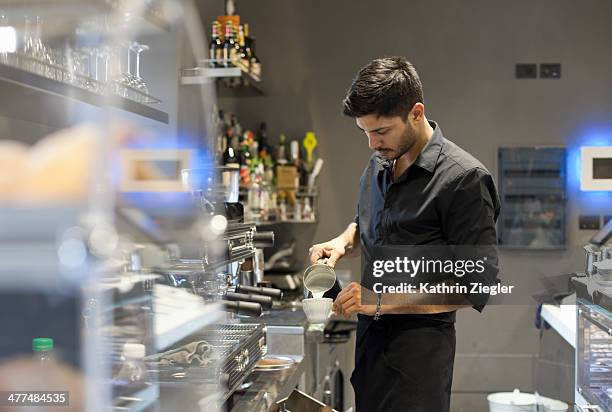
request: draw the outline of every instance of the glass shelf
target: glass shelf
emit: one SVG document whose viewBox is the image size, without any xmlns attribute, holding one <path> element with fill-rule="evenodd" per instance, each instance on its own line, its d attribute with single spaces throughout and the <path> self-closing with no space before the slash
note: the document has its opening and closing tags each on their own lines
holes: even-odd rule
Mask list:
<svg viewBox="0 0 612 412">
<path fill-rule="evenodd" d="M 41 15 L 49 17 L 55 17 L 60 16 L 64 19 L 74 20 L 75 19 L 81 19 L 85 16 L 93 16 L 111 12 L 116 13 L 121 13 L 125 7 L 120 0 L 82 0 L 78 1 L 72 0 L 0 0 L 0 6 L 8 8 L 5 12 L 8 16 Z M 126 25 L 133 24 L 133 20 L 138 19 L 137 23 L 140 30 L 144 33 L 153 33 L 168 32 L 170 28 L 170 23 L 159 1 L 150 1 L 146 7 L 137 16 L 130 12 L 131 19 L 127 15 L 123 20 Z"/>
<path fill-rule="evenodd" d="M 66 127 L 72 124 L 69 114 L 75 112 L 78 105 L 83 103 L 99 107 L 114 107 L 162 123 L 168 123 L 168 113 L 154 108 L 133 99 L 109 93 L 108 89 L 100 88 L 101 94 L 79 86 L 18 68 L 12 65 L 0 63 L 0 83 L 3 89 L 2 98 L 5 99 L 0 112 L 4 116 L 47 125 L 54 127 Z M 48 65 L 42 62 L 35 61 L 40 72 L 51 75 L 51 73 L 59 75 L 62 80 L 67 72 L 62 68 Z M 159 100 L 134 89 L 121 85 L 119 90 L 125 89 L 126 95 L 133 98 L 138 94 L 149 102 L 159 102 Z M 21 55 L 9 55 L 17 59 L 9 62 L 20 62 L 31 58 Z M 82 79 L 93 83 L 94 79 Z"/>
</svg>

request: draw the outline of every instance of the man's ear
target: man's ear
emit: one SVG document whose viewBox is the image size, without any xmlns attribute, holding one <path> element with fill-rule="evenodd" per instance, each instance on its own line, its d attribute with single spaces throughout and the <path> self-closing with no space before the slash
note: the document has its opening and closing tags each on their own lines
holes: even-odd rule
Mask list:
<svg viewBox="0 0 612 412">
<path fill-rule="evenodd" d="M 417 123 L 421 121 L 424 117 L 424 111 L 425 109 L 423 103 L 417 102 L 412 108 L 408 116 L 408 120 L 412 122 L 413 123 Z"/>
</svg>

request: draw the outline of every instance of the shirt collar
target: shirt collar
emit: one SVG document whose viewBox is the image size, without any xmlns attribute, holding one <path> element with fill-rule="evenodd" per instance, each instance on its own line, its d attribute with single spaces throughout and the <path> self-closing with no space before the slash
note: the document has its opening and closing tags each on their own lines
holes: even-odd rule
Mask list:
<svg viewBox="0 0 612 412">
<path fill-rule="evenodd" d="M 413 164 L 426 170 L 432 173 L 434 172 L 443 144 L 443 135 L 440 126 L 434 121 L 428 121 L 430 125 L 434 130 L 434 133 Z M 375 155 L 376 160 L 380 167 L 391 170 L 393 165 L 393 161 L 383 158 L 378 155 Z"/>
<path fill-rule="evenodd" d="M 443 144 L 443 136 L 441 128 L 433 121 L 429 121 L 430 126 L 434 129 L 434 133 L 413 164 L 427 170 L 432 173 L 434 172 Z"/>
</svg>

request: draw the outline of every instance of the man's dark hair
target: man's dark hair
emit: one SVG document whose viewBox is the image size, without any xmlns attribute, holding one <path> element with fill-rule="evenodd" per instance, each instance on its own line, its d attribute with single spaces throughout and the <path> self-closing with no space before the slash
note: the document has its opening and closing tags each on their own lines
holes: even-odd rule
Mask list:
<svg viewBox="0 0 612 412">
<path fill-rule="evenodd" d="M 361 69 L 354 80 L 343 101 L 343 113 L 347 116 L 355 118 L 372 114 L 389 117 L 400 116 L 405 119 L 416 102 L 423 103 L 423 94 L 421 81 L 413 65 L 403 57 L 387 57 L 373 60 Z"/>
</svg>

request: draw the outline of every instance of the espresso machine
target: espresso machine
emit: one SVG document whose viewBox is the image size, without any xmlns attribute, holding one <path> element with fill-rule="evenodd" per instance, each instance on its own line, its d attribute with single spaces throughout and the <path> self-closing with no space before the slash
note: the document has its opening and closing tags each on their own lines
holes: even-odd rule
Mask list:
<svg viewBox="0 0 612 412">
<path fill-rule="evenodd" d="M 171 216 L 148 214 L 141 210 L 124 207 L 117 210 L 117 223 L 120 231 L 131 239 L 133 244 L 125 259 L 130 272 L 154 278 L 148 288 L 153 299 L 150 305 L 153 321 L 152 347 L 146 354 L 145 361 L 150 378 L 159 388 L 162 411 L 167 408 L 178 410 L 218 410 L 220 404 L 228 402 L 264 354 L 264 325 L 257 319 L 283 296 L 280 290 L 267 287 L 263 284 L 263 261 L 257 259 L 257 251 L 274 243 L 274 232 L 259 232 L 254 224 L 244 223 L 244 211 L 235 194 L 234 177 L 235 169 L 218 167 L 207 171 L 197 170 L 182 170 L 183 182 L 188 185 L 193 204 L 197 210 L 198 219 L 184 219 L 175 210 Z M 209 389 L 214 386 L 223 388 L 221 392 Z M 165 399 L 172 399 L 173 403 L 166 403 Z"/>
<path fill-rule="evenodd" d="M 585 249 L 587 254 L 585 273 L 573 278 L 572 282 L 576 292 L 577 302 L 576 306 L 577 314 L 576 377 L 576 392 L 587 402 L 586 406 L 577 403 L 576 409 L 580 411 L 612 411 L 612 245 L 606 243 L 612 238 L 612 221 L 608 221 L 604 228 L 594 235 Z"/>
</svg>

